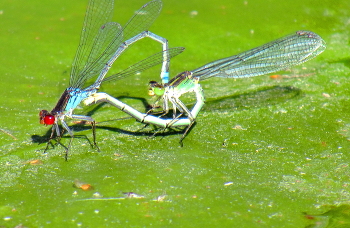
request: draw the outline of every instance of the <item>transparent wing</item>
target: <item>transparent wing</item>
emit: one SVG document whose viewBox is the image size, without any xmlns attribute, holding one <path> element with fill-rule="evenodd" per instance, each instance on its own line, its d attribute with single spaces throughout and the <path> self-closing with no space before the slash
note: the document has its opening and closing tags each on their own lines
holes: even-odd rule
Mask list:
<svg viewBox="0 0 350 228">
<path fill-rule="evenodd" d="M 162 8 L 162 4 L 161 0 L 154 0 L 147 3 L 143 6 L 137 11 L 135 13 L 123 27 L 123 31 L 124 41 L 125 41 L 144 31 L 148 30 L 151 25 L 152 25 L 159 15 Z"/>
<path fill-rule="evenodd" d="M 79 44 L 72 66 L 70 81 L 70 86 L 75 86 L 81 77 L 87 77 L 83 74 L 84 70 L 94 61 L 91 58 L 91 53 L 98 38 L 99 31 L 102 26 L 108 22 L 112 20 L 114 4 L 114 0 L 90 0 L 87 9 L 84 21 Z"/>
<path fill-rule="evenodd" d="M 326 47 L 325 41 L 321 37 L 314 33 L 309 31 L 298 31 L 295 33 L 290 35 L 276 40 L 261 46 L 233 56 L 215 61 L 212 62 L 192 71 L 193 75 L 198 77 L 202 80 L 212 77 L 218 77 L 237 78 L 257 76 L 282 70 L 292 66 L 300 64 L 313 58 L 324 51 Z"/>
<path fill-rule="evenodd" d="M 113 22 L 109 22 L 101 26 L 95 39 L 94 45 L 88 57 L 85 68 L 79 73 L 74 85 L 71 86 L 79 88 L 83 87 L 85 82 L 90 78 L 100 74 L 101 71 L 105 65 L 114 53 L 106 53 L 107 49 L 110 51 L 114 50 L 115 52 L 120 45 L 123 41 L 122 30 L 121 26 L 117 23 Z"/>
<path fill-rule="evenodd" d="M 87 65 L 91 65 L 94 64 L 96 59 L 100 57 L 103 53 L 104 49 L 110 45 L 110 44 L 116 37 L 116 35 L 120 35 L 117 37 L 120 43 L 121 41 L 122 43 L 122 28 L 119 23 L 113 22 L 107 22 L 107 23 L 100 27 L 98 34 L 96 37 L 93 47 L 90 54 L 88 58 Z"/>
<path fill-rule="evenodd" d="M 110 76 L 104 79 L 103 82 L 119 80 L 129 76 L 134 75 L 137 73 L 141 72 L 154 66 L 162 63 L 163 61 L 164 52 L 168 54 L 168 58 L 172 58 L 181 53 L 184 51 L 184 47 L 178 47 L 176 48 L 172 48 L 162 52 L 157 53 L 145 59 L 140 61 L 133 65 L 132 65 L 116 74 Z"/>
<path fill-rule="evenodd" d="M 113 0 L 108 0 L 110 1 L 103 0 L 102 3 L 97 0 L 90 0 L 87 12 L 87 16 L 89 14 L 94 15 L 97 19 L 92 16 L 90 17 L 86 16 L 82 33 L 84 33 L 84 29 L 93 30 L 88 26 L 85 25 L 92 20 L 97 20 L 101 25 L 92 28 L 95 32 L 88 33 L 95 38 L 89 38 L 93 44 L 100 44 L 96 46 L 92 45 L 87 46 L 86 48 L 91 50 L 83 52 L 88 57 L 79 57 L 86 63 L 84 64 L 79 64 L 81 67 L 73 72 L 72 70 L 70 87 L 82 88 L 84 84 L 89 78 L 99 75 L 99 74 L 106 64 L 123 42 L 142 32 L 147 30 L 153 23 L 159 15 L 162 7 L 162 2 L 159 0 L 154 0 L 141 7 L 121 29 L 118 23 L 108 23 L 99 18 L 101 15 L 97 12 L 102 6 L 113 8 Z M 82 37 L 81 42 L 84 46 L 85 42 L 82 42 L 83 38 Z M 109 14 L 109 8 L 105 14 Z M 97 25 L 97 22 L 89 24 Z M 107 20 L 111 20 L 109 15 Z M 97 50 L 92 50 L 96 48 L 100 48 Z M 78 50 L 80 49 L 80 43 Z"/>
</svg>

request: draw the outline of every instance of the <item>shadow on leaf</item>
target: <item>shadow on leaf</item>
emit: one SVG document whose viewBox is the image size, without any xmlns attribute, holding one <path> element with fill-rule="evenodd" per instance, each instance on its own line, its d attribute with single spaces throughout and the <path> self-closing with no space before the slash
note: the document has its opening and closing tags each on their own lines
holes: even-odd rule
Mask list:
<svg viewBox="0 0 350 228">
<path fill-rule="evenodd" d="M 224 110 L 233 110 L 248 109 L 268 106 L 286 102 L 287 101 L 293 99 L 301 95 L 301 90 L 297 88 L 287 86 L 283 87 L 279 86 L 272 87 L 261 89 L 257 91 L 236 95 L 228 96 L 216 99 L 208 99 L 205 106 L 204 106 L 203 110 L 207 111 Z"/>
<path fill-rule="evenodd" d="M 322 214 L 316 215 L 312 215 L 305 213 L 304 212 L 304 216 L 308 221 L 308 225 L 304 227 L 307 228 L 346 228 L 350 227 L 350 205 L 343 205 L 339 206 L 331 206 L 330 210 Z"/>
<path fill-rule="evenodd" d="M 209 99 L 203 109 L 203 111 L 224 110 L 231 110 L 248 109 L 272 105 L 285 102 L 299 96 L 301 92 L 299 89 L 292 87 L 285 87 L 275 86 L 273 87 L 265 88 L 258 91 L 214 99 Z M 165 130 L 152 125 L 153 129 L 149 131 L 143 131 L 148 125 L 146 125 L 135 131 L 122 129 L 116 127 L 112 127 L 113 122 L 131 118 L 130 116 L 125 118 L 120 118 L 96 123 L 96 128 L 111 131 L 117 133 L 138 136 L 147 136 L 151 137 L 160 135 L 164 137 L 170 135 L 178 135 L 183 133 L 184 128 L 172 128 Z M 70 126 L 74 133 L 87 130 L 91 130 L 91 125 L 82 121 L 78 121 L 80 122 Z M 44 136 L 32 135 L 32 142 L 41 144 L 42 143 L 47 142 L 51 134 L 51 127 L 45 134 Z M 140 100 L 142 103 L 146 110 L 151 106 L 145 98 L 124 96 L 120 96 L 116 98 L 120 100 L 127 99 Z M 93 107 L 86 115 L 90 117 L 107 103 L 100 103 Z M 86 135 L 76 135 L 73 137 L 84 137 L 88 140 L 90 145 L 92 144 Z M 165 118 L 169 118 L 173 117 L 171 111 Z M 63 138 L 70 137 L 69 135 L 64 135 Z M 192 129 L 196 126 L 192 126 Z"/>
<path fill-rule="evenodd" d="M 340 63 L 345 64 L 343 65 L 349 68 L 350 68 L 350 58 L 344 58 L 342 59 L 331 61 L 328 62 L 332 64 L 333 63 Z"/>
</svg>

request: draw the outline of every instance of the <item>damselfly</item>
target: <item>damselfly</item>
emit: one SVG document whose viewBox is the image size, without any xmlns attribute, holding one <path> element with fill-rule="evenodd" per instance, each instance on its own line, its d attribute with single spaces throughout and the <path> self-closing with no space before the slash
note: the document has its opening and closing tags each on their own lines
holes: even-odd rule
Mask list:
<svg viewBox="0 0 350 228">
<path fill-rule="evenodd" d="M 163 51 L 144 60 L 138 65 L 138 72 L 158 64 L 163 63 L 161 73 L 162 82 L 168 82 L 168 75 L 170 58 L 182 52 L 184 48 L 178 48 L 168 49 L 168 45 L 167 40 L 148 31 L 147 30 L 159 15 L 162 5 L 161 0 L 154 0 L 146 4 L 134 14 L 125 26 L 121 26 L 117 23 L 111 22 L 113 14 L 114 0 L 90 0 L 87 9 L 85 17 L 79 45 L 72 66 L 69 86 L 63 93 L 52 111 L 42 110 L 40 113 L 40 123 L 46 125 L 53 125 L 50 138 L 44 151 L 46 151 L 56 131 L 58 143 L 62 134 L 59 125 L 59 121 L 71 137 L 69 144 L 66 148 L 65 158 L 67 159 L 69 149 L 70 149 L 74 135 L 65 120 L 65 117 L 91 122 L 93 133 L 93 145 L 98 148 L 96 143 L 95 122 L 90 116 L 77 115 L 73 114 L 74 109 L 81 103 L 81 101 L 96 93 L 103 81 L 112 80 L 113 77 L 104 78 L 114 62 L 129 45 L 143 38 L 148 37 L 161 43 Z M 92 85 L 86 85 L 88 80 L 94 77 L 98 77 Z"/>
<path fill-rule="evenodd" d="M 194 122 L 197 115 L 204 103 L 204 97 L 202 88 L 198 82 L 213 77 L 236 78 L 244 78 L 262 75 L 282 70 L 305 62 L 315 57 L 324 51 L 326 47 L 325 41 L 318 35 L 310 31 L 298 31 L 292 34 L 234 56 L 214 61 L 194 70 L 181 73 L 167 83 L 160 84 L 154 81 L 150 82 L 150 88 L 152 93 L 158 95 L 162 98 L 164 106 L 163 109 L 166 115 L 169 110 L 169 101 L 172 105 L 174 115 L 172 121 L 167 121 L 167 127 L 175 126 L 175 124 L 184 113 L 188 116 L 189 122 L 185 121 L 181 117 L 181 122 L 189 124 L 180 140 L 181 143 Z M 181 95 L 189 92 L 195 92 L 197 101 L 191 112 L 180 99 Z M 166 121 L 157 118 L 152 124 L 160 126 Z M 176 110 L 179 110 L 180 114 L 176 115 Z"/>
</svg>

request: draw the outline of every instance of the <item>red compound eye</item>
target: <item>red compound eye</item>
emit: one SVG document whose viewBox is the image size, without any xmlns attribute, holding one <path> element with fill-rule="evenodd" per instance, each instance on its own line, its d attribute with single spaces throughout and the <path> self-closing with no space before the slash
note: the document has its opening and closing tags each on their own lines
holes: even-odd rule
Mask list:
<svg viewBox="0 0 350 228">
<path fill-rule="evenodd" d="M 47 125 L 51 125 L 55 123 L 55 116 L 51 115 L 46 115 L 44 118 L 44 123 Z"/>
<path fill-rule="evenodd" d="M 55 116 L 50 114 L 48 111 L 44 110 L 43 110 L 39 112 L 40 120 L 40 124 L 49 125 L 51 125 L 55 123 Z"/>
</svg>

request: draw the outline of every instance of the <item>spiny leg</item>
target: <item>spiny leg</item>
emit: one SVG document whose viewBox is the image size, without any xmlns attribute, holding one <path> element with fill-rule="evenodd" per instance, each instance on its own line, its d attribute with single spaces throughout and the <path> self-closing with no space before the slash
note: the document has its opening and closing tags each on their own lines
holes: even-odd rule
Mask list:
<svg viewBox="0 0 350 228">
<path fill-rule="evenodd" d="M 183 137 L 181 137 L 179 142 L 181 147 L 183 147 L 183 141 L 190 130 L 192 127 L 194 123 L 195 125 L 195 120 L 191 121 L 190 125 L 188 125 L 188 126 L 185 130 L 182 136 Z"/>
<path fill-rule="evenodd" d="M 169 98 L 168 96 L 168 92 L 163 93 L 165 94 L 159 95 L 159 96 L 156 101 L 152 106 L 152 110 L 151 108 L 146 114 L 146 116 L 150 114 L 150 113 L 155 114 L 162 114 L 157 117 L 160 118 L 168 114 L 169 112 L 169 107 L 168 102 Z M 161 98 L 163 101 L 163 109 L 162 111 L 154 112 L 153 111 L 158 104 L 158 103 Z M 151 96 L 151 94 L 155 94 L 153 90 L 156 86 L 152 85 L 155 83 L 158 85 L 158 83 L 152 81 L 150 82 L 151 86 L 151 89 L 149 90 L 153 92 L 154 93 L 149 93 Z"/>
<path fill-rule="evenodd" d="M 93 137 L 93 142 L 95 147 L 97 148 L 98 152 L 100 152 L 100 148 L 98 146 L 96 142 L 96 123 L 94 119 L 91 123 L 92 127 Z"/>
<path fill-rule="evenodd" d="M 173 105 L 177 107 L 177 108 L 181 113 L 175 118 L 171 121 L 167 127 L 171 127 L 171 125 L 175 123 L 183 114 L 184 113 L 186 113 L 188 118 L 189 118 L 190 122 L 190 123 L 186 129 L 185 129 L 184 133 L 180 139 L 179 144 L 180 142 L 181 147 L 183 146 L 183 142 L 182 142 L 187 134 L 189 130 L 190 130 L 193 125 L 195 121 L 195 119 L 192 114 L 183 102 L 179 99 L 175 97 L 170 101 L 174 104 Z"/>
<path fill-rule="evenodd" d="M 73 134 L 69 135 L 71 136 L 69 144 L 67 148 L 66 147 L 65 157 L 65 161 L 68 161 L 68 154 L 71 147 L 71 145 L 73 141 L 74 135 Z"/>
<path fill-rule="evenodd" d="M 71 118 L 85 121 L 90 122 L 92 126 L 93 136 L 93 143 L 95 147 L 96 147 L 99 152 L 100 150 L 98 146 L 97 147 L 96 138 L 96 123 L 94 119 L 89 116 L 77 115 L 72 115 Z M 68 128 L 67 130 L 69 131 Z"/>
<path fill-rule="evenodd" d="M 47 143 L 46 147 L 44 151 L 45 154 L 48 149 L 50 143 L 53 146 L 52 140 L 54 139 L 54 132 L 56 132 L 56 140 L 57 144 L 60 144 L 60 140 L 63 134 L 64 129 L 63 128 L 61 133 L 58 123 L 56 123 L 52 126 L 51 130 L 52 129 L 50 137 Z"/>
<path fill-rule="evenodd" d="M 192 114 L 186 106 L 179 98 L 174 97 L 170 99 L 170 100 L 173 105 L 174 109 L 178 109 L 180 113 L 179 115 L 178 115 L 173 117 L 173 120 L 168 123 L 166 127 L 168 128 L 172 126 L 174 123 L 178 121 L 181 116 L 182 116 L 185 112 L 188 118 L 191 122 L 191 125 L 194 120 Z M 174 114 L 176 115 L 176 113 Z"/>
<path fill-rule="evenodd" d="M 69 152 L 69 150 L 71 147 L 72 141 L 73 143 L 74 136 L 73 132 L 70 129 L 67 124 L 62 117 L 61 122 L 61 123 L 64 129 L 66 129 L 69 134 L 71 138 L 70 137 L 70 141 L 69 143 L 67 148 L 66 146 L 65 157 L 65 161 L 67 161 Z"/>
<path fill-rule="evenodd" d="M 51 141 L 53 138 L 53 137 L 55 130 L 55 124 L 53 127 L 52 125 L 50 137 L 46 145 L 46 147 L 44 151 L 45 154 L 48 149 L 50 143 L 52 145 Z"/>
</svg>

